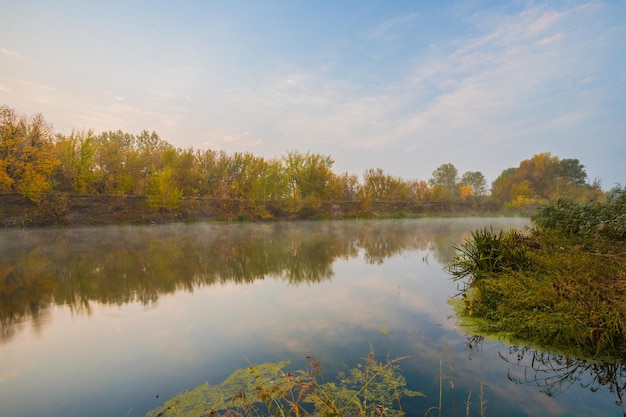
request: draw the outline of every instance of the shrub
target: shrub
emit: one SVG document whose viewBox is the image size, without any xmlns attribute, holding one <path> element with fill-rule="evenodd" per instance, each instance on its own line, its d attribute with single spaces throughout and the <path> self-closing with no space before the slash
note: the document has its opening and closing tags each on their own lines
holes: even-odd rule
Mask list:
<svg viewBox="0 0 626 417">
<path fill-rule="evenodd" d="M 577 202 L 567 197 L 560 197 L 551 201 L 547 205 L 537 208 L 530 218 L 539 229 L 553 230 L 564 235 L 577 236 L 588 238 L 596 238 L 601 237 L 611 239 L 626 239 L 626 189 L 618 186 L 606 194 L 606 198 L 602 201 L 595 198 L 591 199 L 584 203 Z"/>
</svg>

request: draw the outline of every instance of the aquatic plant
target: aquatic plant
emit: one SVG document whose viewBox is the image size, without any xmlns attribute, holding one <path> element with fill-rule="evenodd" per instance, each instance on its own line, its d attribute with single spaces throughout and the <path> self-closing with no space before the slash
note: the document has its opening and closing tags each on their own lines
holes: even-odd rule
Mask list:
<svg viewBox="0 0 626 417">
<path fill-rule="evenodd" d="M 320 364 L 314 357 L 306 357 L 311 362 L 308 370 L 286 371 L 287 361 L 257 365 L 252 365 L 245 369 L 237 370 L 218 385 L 203 384 L 193 389 L 177 395 L 160 406 L 148 412 L 146 417 L 205 416 L 327 416 L 404 416 L 400 398 L 423 395 L 422 393 L 408 389 L 404 377 L 399 374 L 398 362 L 404 358 L 388 359 L 384 362 L 379 362 L 375 358 L 372 350 L 362 363 L 347 372 L 340 372 L 338 382 L 325 382 Z"/>
</svg>

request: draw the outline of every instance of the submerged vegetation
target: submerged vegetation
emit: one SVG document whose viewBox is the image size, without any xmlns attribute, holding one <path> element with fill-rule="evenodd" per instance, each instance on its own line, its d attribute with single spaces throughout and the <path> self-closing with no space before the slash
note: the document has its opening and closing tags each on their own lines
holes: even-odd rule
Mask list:
<svg viewBox="0 0 626 417">
<path fill-rule="evenodd" d="M 498 334 L 544 347 L 556 348 L 583 357 L 610 357 L 616 359 L 626 359 L 626 190 L 616 186 L 604 200 L 592 199 L 583 203 L 561 197 L 536 210 L 531 217 L 535 227 L 524 234 L 517 231 L 495 232 L 485 229 L 474 231 L 470 240 L 457 247 L 456 258 L 446 267 L 454 279 L 463 282 L 461 293 L 463 322 L 472 324 L 479 332 Z"/>
<path fill-rule="evenodd" d="M 338 382 L 325 382 L 321 366 L 315 358 L 309 356 L 310 369 L 290 372 L 283 370 L 289 362 L 267 363 L 237 370 L 218 385 L 203 384 L 192 390 L 181 393 L 167 401 L 162 406 L 148 412 L 146 417 L 205 416 L 257 416 L 261 415 L 278 416 L 404 416 L 400 398 L 424 395 L 420 393 L 407 389 L 405 379 L 398 371 L 398 363 L 402 358 L 387 360 L 383 363 L 376 360 L 372 350 L 362 364 L 357 365 L 348 372 L 339 374 Z"/>
</svg>

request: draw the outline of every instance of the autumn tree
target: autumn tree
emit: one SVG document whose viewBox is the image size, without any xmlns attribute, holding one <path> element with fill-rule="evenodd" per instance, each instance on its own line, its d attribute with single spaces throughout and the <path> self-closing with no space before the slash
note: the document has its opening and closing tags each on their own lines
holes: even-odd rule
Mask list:
<svg viewBox="0 0 626 417">
<path fill-rule="evenodd" d="M 381 168 L 369 169 L 365 171 L 364 176 L 363 185 L 361 191 L 363 198 L 369 201 L 408 201 L 410 192 L 407 183 L 400 178 L 391 175 L 385 174 Z"/>
<path fill-rule="evenodd" d="M 412 180 L 407 183 L 409 190 L 409 200 L 417 202 L 422 202 L 432 200 L 433 196 L 432 190 L 429 186 L 427 182 L 423 180 Z"/>
<path fill-rule="evenodd" d="M 264 204 L 268 201 L 275 201 L 284 199 L 288 192 L 288 183 L 281 161 L 275 159 L 267 160 L 257 157 L 253 175 L 253 181 L 249 190 L 248 198 L 255 200 Z"/>
<path fill-rule="evenodd" d="M 531 159 L 523 160 L 518 167 L 504 170 L 498 178 L 492 183 L 492 197 L 498 202 L 516 207 L 533 204 L 537 202 L 546 201 L 559 195 L 567 195 L 574 198 L 583 199 L 598 192 L 600 187 L 586 184 L 587 175 L 582 164 L 576 159 L 560 159 L 547 152 L 534 155 Z"/>
<path fill-rule="evenodd" d="M 156 209 L 167 211 L 173 210 L 179 207 L 183 197 L 183 191 L 178 187 L 174 180 L 174 173 L 172 167 L 166 166 L 160 170 L 150 173 L 147 179 L 147 188 L 146 192 L 150 206 Z"/>
<path fill-rule="evenodd" d="M 218 162 L 218 173 L 221 177 L 218 186 L 218 197 L 226 199 L 243 199 L 250 195 L 253 187 L 258 175 L 257 170 L 258 158 L 248 152 L 237 152 L 231 155 L 221 152 Z"/>
<path fill-rule="evenodd" d="M 321 200 L 326 198 L 329 184 L 334 180 L 334 174 L 331 169 L 334 161 L 331 157 L 315 153 L 308 152 L 305 154 L 295 151 L 290 151 L 283 159 L 283 163 L 289 186 L 290 195 L 295 198 L 300 198 L 304 200 Z"/>
<path fill-rule="evenodd" d="M 60 191 L 79 193 L 87 193 L 93 191 L 93 187 L 95 166 L 95 143 L 93 130 L 78 132 L 73 131 L 69 136 L 57 135 L 54 147 L 55 155 L 59 162 L 55 173 L 56 189 Z"/>
<path fill-rule="evenodd" d="M 358 199 L 361 187 L 357 176 L 353 174 L 343 173 L 337 177 L 335 182 L 337 187 L 338 192 L 337 199 L 341 201 L 355 201 Z"/>
<path fill-rule="evenodd" d="M 0 106 L 0 190 L 19 193 L 33 201 L 38 202 L 42 193 L 49 191 L 52 186 L 50 179 L 59 161 L 55 158 L 53 141 L 54 137 L 52 126 L 46 122 L 40 113 L 29 118 L 18 114 L 12 109 L 6 106 Z"/>
<path fill-rule="evenodd" d="M 132 193 L 140 195 L 145 192 L 147 178 L 153 173 L 162 169 L 166 166 L 164 159 L 166 152 L 170 152 L 170 155 L 174 155 L 176 150 L 166 141 L 161 138 L 156 132 L 144 130 L 135 136 L 131 135 L 132 140 L 130 149 L 127 150 L 127 159 L 126 157 L 127 170 L 135 179 Z"/>
<path fill-rule="evenodd" d="M 513 184 L 516 180 L 516 175 L 518 168 L 514 167 L 503 170 L 501 174 L 493 181 L 491 191 L 491 196 L 496 202 L 503 203 L 510 201 L 513 197 L 511 188 Z"/>
<path fill-rule="evenodd" d="M 134 143 L 134 135 L 119 130 L 115 131 L 104 132 L 95 137 L 95 157 L 96 163 L 94 187 L 99 192 L 104 194 L 119 195 L 130 194 L 136 187 L 138 171 L 136 170 L 137 164 L 133 163 L 135 158 L 132 154 Z"/>
<path fill-rule="evenodd" d="M 196 150 L 194 156 L 194 176 L 199 195 L 205 197 L 217 197 L 218 188 L 222 177 L 219 167 L 219 161 L 221 157 L 220 152 L 213 150 Z"/>
<path fill-rule="evenodd" d="M 197 196 L 200 192 L 201 179 L 196 168 L 196 153 L 192 148 L 186 149 L 175 149 L 172 147 L 162 152 L 162 165 L 171 167 L 173 171 L 173 181 L 185 196 Z"/>
</svg>

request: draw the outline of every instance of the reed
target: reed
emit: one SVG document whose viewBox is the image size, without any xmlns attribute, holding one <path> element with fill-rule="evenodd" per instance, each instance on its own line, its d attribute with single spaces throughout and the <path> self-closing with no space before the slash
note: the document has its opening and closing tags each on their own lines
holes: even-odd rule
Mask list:
<svg viewBox="0 0 626 417">
<path fill-rule="evenodd" d="M 467 279 L 469 285 L 483 278 L 504 272 L 524 270 L 530 267 L 530 263 L 526 255 L 526 247 L 529 241 L 523 234 L 515 230 L 495 232 L 492 228 L 484 228 L 471 231 L 471 239 L 462 244 L 455 247 L 456 253 L 454 260 L 445 268 L 455 280 Z"/>
</svg>

